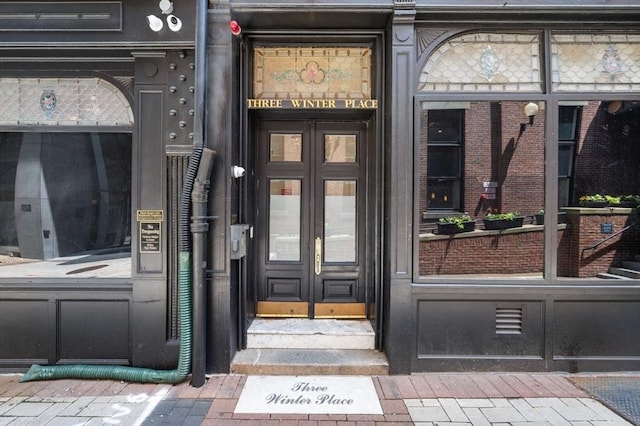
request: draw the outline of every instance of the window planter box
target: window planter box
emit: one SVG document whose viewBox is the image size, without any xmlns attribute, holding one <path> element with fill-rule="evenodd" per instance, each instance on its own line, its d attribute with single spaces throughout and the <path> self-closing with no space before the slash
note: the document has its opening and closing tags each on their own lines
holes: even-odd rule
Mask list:
<svg viewBox="0 0 640 426">
<path fill-rule="evenodd" d="M 437 223 L 437 228 L 438 234 L 444 235 L 448 235 L 466 232 L 470 232 L 475 230 L 475 221 L 462 222 L 463 228 L 459 228 L 456 223 Z"/>
<path fill-rule="evenodd" d="M 538 225 L 544 225 L 544 214 L 536 214 L 535 217 L 535 224 Z M 566 222 L 566 212 L 560 212 L 558 213 L 557 224 L 561 224 Z"/>
<path fill-rule="evenodd" d="M 607 207 L 609 203 L 605 200 L 603 201 L 581 201 L 580 204 L 581 207 L 594 208 L 602 208 Z"/>
<path fill-rule="evenodd" d="M 619 207 L 624 208 L 634 208 L 638 207 L 638 202 L 630 200 L 621 200 L 619 206 Z"/>
<path fill-rule="evenodd" d="M 523 225 L 524 216 L 519 216 L 512 219 L 483 219 L 484 223 L 484 230 L 500 230 L 513 228 L 522 227 Z"/>
</svg>

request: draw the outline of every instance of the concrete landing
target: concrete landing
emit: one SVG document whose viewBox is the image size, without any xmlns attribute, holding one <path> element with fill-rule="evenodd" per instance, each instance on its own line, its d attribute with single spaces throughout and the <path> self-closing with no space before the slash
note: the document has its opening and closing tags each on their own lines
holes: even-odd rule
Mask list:
<svg viewBox="0 0 640 426">
<path fill-rule="evenodd" d="M 368 350 L 316 349 L 246 349 L 236 353 L 231 365 L 231 371 L 236 374 L 269 375 L 388 375 L 388 362 L 384 353 L 374 350 Z"/>
<path fill-rule="evenodd" d="M 247 347 L 251 349 L 266 348 L 293 349 L 297 348 L 304 349 L 366 349 L 373 350 L 375 346 L 375 334 L 369 321 L 364 320 L 346 320 L 324 319 L 315 320 L 299 318 L 271 319 L 256 318 L 252 322 L 247 333 Z"/>
</svg>

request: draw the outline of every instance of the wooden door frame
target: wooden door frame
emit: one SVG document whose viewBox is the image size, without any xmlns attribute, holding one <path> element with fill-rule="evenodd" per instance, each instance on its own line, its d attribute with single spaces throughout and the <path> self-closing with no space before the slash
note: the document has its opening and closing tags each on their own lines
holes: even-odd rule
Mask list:
<svg viewBox="0 0 640 426">
<path fill-rule="evenodd" d="M 266 241 L 258 241 L 258 238 L 266 238 L 267 220 L 265 213 L 259 216 L 257 212 L 267 207 L 266 194 L 260 194 L 258 187 L 266 190 L 267 182 L 258 182 L 258 178 L 266 172 L 260 168 L 266 167 L 261 162 L 268 152 L 258 153 L 259 149 L 268 149 L 258 144 L 264 139 L 264 131 L 268 132 L 272 122 L 277 127 L 282 126 L 282 134 L 287 132 L 287 124 L 293 124 L 290 128 L 297 133 L 302 132 L 308 136 L 312 144 L 316 143 L 316 126 L 326 128 L 326 124 L 334 123 L 338 129 L 342 128 L 346 130 L 350 124 L 366 141 L 359 154 L 366 156 L 367 160 L 360 166 L 364 169 L 358 178 L 362 181 L 364 191 L 362 199 L 366 207 L 365 215 L 360 219 L 367 224 L 373 224 L 377 215 L 373 212 L 379 207 L 375 201 L 375 186 L 370 183 L 378 181 L 370 176 L 376 171 L 372 164 L 378 164 L 378 160 L 370 157 L 377 152 L 375 139 L 372 140 L 371 120 L 329 117 L 303 117 L 292 119 L 283 119 L 283 117 L 267 117 L 258 118 L 252 122 L 249 151 L 252 151 L 253 164 L 255 171 L 254 184 L 249 186 L 256 189 L 247 195 L 253 200 L 247 204 L 253 206 L 252 214 L 254 218 L 259 217 L 260 223 L 255 222 L 256 229 L 262 229 L 264 234 L 255 233 L 254 238 L 255 248 L 255 255 L 251 263 L 250 269 L 254 269 L 254 273 L 250 275 L 254 282 L 247 284 L 253 288 L 254 305 L 257 313 L 260 290 L 258 285 L 261 263 L 266 260 Z M 375 299 L 380 295 L 373 292 L 367 280 L 376 279 L 376 272 L 373 268 L 375 263 L 371 261 L 372 257 L 377 255 L 378 244 L 370 244 L 372 238 L 379 238 L 365 225 L 363 231 L 360 226 L 358 232 L 366 234 L 359 238 L 358 244 L 364 251 L 362 269 L 362 281 L 359 286 L 366 307 L 362 306 L 362 315 L 350 314 L 354 317 L 367 317 L 372 318 L 376 316 Z M 309 313 L 293 303 L 286 316 L 314 317 L 313 304 L 317 295 L 312 294 L 314 277 L 309 275 L 310 282 L 305 296 L 301 298 L 301 303 L 309 303 Z M 302 247 L 310 247 L 313 229 L 317 225 L 301 221 L 301 229 Z M 307 210 L 300 214 L 313 221 L 310 209 L 303 200 L 302 208 Z M 313 170 L 304 172 L 304 176 L 313 178 L 306 181 L 314 181 L 317 173 Z M 303 152 L 307 161 L 315 154 L 308 151 Z M 311 248 L 304 254 L 311 256 Z M 308 147 L 313 150 L 313 144 Z M 285 176 L 286 179 L 293 176 Z M 306 189 L 308 194 L 312 192 Z M 301 263 L 305 261 L 301 257 Z"/>
</svg>

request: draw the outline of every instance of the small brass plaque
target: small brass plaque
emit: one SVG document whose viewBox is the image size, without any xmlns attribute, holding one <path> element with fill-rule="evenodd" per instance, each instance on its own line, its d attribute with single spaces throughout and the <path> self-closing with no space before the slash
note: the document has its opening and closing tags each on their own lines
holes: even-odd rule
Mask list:
<svg viewBox="0 0 640 426">
<path fill-rule="evenodd" d="M 163 210 L 137 210 L 137 222 L 148 221 L 158 221 L 163 222 Z"/>
</svg>

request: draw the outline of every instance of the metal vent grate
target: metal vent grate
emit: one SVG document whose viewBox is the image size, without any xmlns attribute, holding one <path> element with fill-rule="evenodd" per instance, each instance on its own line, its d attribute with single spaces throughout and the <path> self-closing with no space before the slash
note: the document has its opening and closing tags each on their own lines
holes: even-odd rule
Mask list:
<svg viewBox="0 0 640 426">
<path fill-rule="evenodd" d="M 188 167 L 189 157 L 185 156 L 172 155 L 167 157 L 167 186 L 168 190 L 167 201 L 167 208 L 169 219 L 167 226 L 168 240 L 168 291 L 168 316 L 167 321 L 168 325 L 167 334 L 169 339 L 179 339 L 178 320 L 178 263 L 179 249 L 178 234 L 180 201 L 184 178 Z"/>
<path fill-rule="evenodd" d="M 496 334 L 501 335 L 518 335 L 522 334 L 522 308 L 510 308 L 496 307 Z"/>
</svg>

